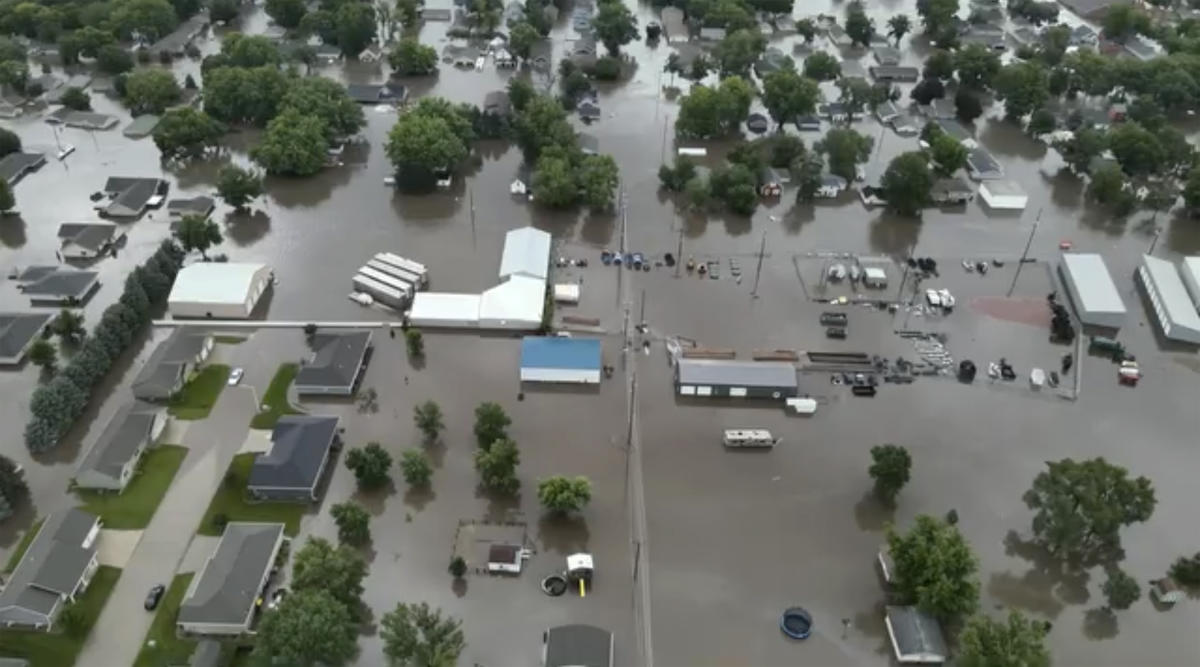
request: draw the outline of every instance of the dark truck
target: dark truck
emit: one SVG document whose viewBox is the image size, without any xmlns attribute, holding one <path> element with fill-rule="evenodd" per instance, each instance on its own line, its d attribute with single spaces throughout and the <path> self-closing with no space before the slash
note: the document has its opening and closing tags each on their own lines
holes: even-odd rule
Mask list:
<svg viewBox="0 0 1200 667">
<path fill-rule="evenodd" d="M 1126 358 L 1125 349 L 1122 343 L 1114 339 L 1098 336 L 1092 336 L 1089 340 L 1089 352 L 1100 353 L 1111 358 L 1115 361 L 1120 361 Z"/>
</svg>

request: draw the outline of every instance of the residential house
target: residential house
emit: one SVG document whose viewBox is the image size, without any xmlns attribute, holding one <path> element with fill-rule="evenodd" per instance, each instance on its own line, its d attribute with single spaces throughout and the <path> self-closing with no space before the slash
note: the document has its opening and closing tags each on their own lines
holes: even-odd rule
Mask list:
<svg viewBox="0 0 1200 667">
<path fill-rule="evenodd" d="M 756 74 L 761 78 L 769 74 L 794 65 L 792 59 L 779 49 L 772 47 L 766 49 L 754 66 Z"/>
<path fill-rule="evenodd" d="M 1043 37 L 1039 29 L 1027 26 L 1022 26 L 1012 31 L 1010 34 L 1013 39 L 1018 45 L 1030 47 L 1036 47 L 1042 43 Z"/>
<path fill-rule="evenodd" d="M 837 175 L 829 174 L 824 174 L 821 178 L 821 182 L 816 194 L 818 198 L 832 199 L 838 197 L 848 186 L 847 180 Z"/>
<path fill-rule="evenodd" d="M 848 35 L 842 27 L 835 22 L 830 22 L 826 28 L 826 33 L 829 39 L 835 46 L 844 48 L 852 45 L 853 41 Z"/>
<path fill-rule="evenodd" d="M 112 177 L 107 180 L 103 190 L 111 199 L 110 203 L 97 205 L 97 208 L 103 216 L 113 218 L 138 218 L 149 208 L 160 205 L 170 186 L 166 181 L 158 178 L 134 177 Z"/>
<path fill-rule="evenodd" d="M 759 194 L 763 197 L 769 198 L 774 197 L 778 197 L 782 194 L 783 186 L 791 180 L 790 175 L 784 170 L 778 170 L 771 168 L 763 168 L 758 175 L 759 189 Z"/>
<path fill-rule="evenodd" d="M 852 119 L 852 115 L 841 102 L 833 102 L 818 105 L 818 113 L 829 121 L 835 123 L 842 123 Z"/>
<path fill-rule="evenodd" d="M 512 110 L 509 95 L 505 89 L 488 92 L 485 96 L 481 111 L 485 115 L 489 115 L 501 118 L 506 118 L 510 117 Z"/>
<path fill-rule="evenodd" d="M 995 52 L 1002 52 L 1008 49 L 1005 38 L 1005 34 L 1002 29 L 990 26 L 981 26 L 970 30 L 959 39 L 965 45 L 976 44 L 981 45 Z"/>
<path fill-rule="evenodd" d="M 340 417 L 334 416 L 287 415 L 280 418 L 271 434 L 271 447 L 268 452 L 258 455 L 251 469 L 248 482 L 248 493 L 258 500 L 311 502 L 318 500 L 318 488 L 332 452 L 339 446 Z"/>
<path fill-rule="evenodd" d="M 318 64 L 322 66 L 330 66 L 341 61 L 343 57 L 342 51 L 338 47 L 328 44 L 322 44 L 315 47 L 315 57 Z"/>
<path fill-rule="evenodd" d="M 916 82 L 920 76 L 920 71 L 917 67 L 899 66 L 881 66 L 871 66 L 868 70 L 872 78 L 877 81 L 890 83 L 897 82 Z"/>
<path fill-rule="evenodd" d="M 894 102 L 886 101 L 875 107 L 874 112 L 877 119 L 884 124 L 889 124 L 901 115 L 900 109 L 896 106 Z"/>
<path fill-rule="evenodd" d="M 1072 28 L 1070 37 L 1069 44 L 1073 46 L 1086 47 L 1092 47 L 1098 44 L 1099 36 L 1095 30 L 1084 24 L 1080 24 Z"/>
<path fill-rule="evenodd" d="M 10 186 L 15 185 L 25 174 L 39 169 L 46 161 L 45 155 L 41 153 L 13 152 L 0 159 L 0 177 Z"/>
<path fill-rule="evenodd" d="M 30 346 L 38 339 L 53 315 L 48 313 L 17 313 L 8 312 L 0 314 L 0 366 L 11 366 L 21 364 Z"/>
<path fill-rule="evenodd" d="M 566 58 L 572 62 L 577 66 L 585 69 L 591 67 L 597 59 L 596 40 L 589 34 L 581 37 L 581 38 L 568 43 Z"/>
<path fill-rule="evenodd" d="M 94 259 L 106 254 L 126 237 L 124 232 L 118 232 L 116 225 L 109 223 L 61 223 L 57 234 L 60 241 L 59 255 L 64 259 Z"/>
<path fill-rule="evenodd" d="M 493 50 L 493 60 L 497 68 L 506 69 L 511 69 L 517 67 L 517 62 L 515 58 L 508 49 L 501 47 Z"/>
<path fill-rule="evenodd" d="M 148 114 L 136 116 L 122 131 L 123 136 L 132 139 L 140 139 L 151 135 L 158 125 L 161 119 L 158 115 Z"/>
<path fill-rule="evenodd" d="M 370 64 L 381 62 L 385 57 L 385 53 L 380 46 L 376 44 L 372 44 L 359 53 L 357 58 L 360 62 Z"/>
<path fill-rule="evenodd" d="M 690 38 L 689 32 L 686 24 L 683 10 L 676 7 L 671 6 L 663 8 L 660 14 L 660 21 L 666 36 L 668 44 L 680 44 L 688 42 Z"/>
<path fill-rule="evenodd" d="M 979 145 L 971 132 L 956 119 L 950 119 L 939 118 L 929 121 L 940 129 L 942 133 L 954 138 L 970 150 L 975 148 Z"/>
<path fill-rule="evenodd" d="M 157 441 L 166 425 L 167 419 L 159 409 L 144 404 L 130 403 L 121 407 L 111 418 L 80 464 L 74 479 L 77 488 L 94 489 L 122 492 L 131 480 L 142 455 Z"/>
<path fill-rule="evenodd" d="M 718 42 L 723 41 L 727 34 L 727 30 L 722 27 L 701 27 L 699 34 L 700 41 L 705 42 Z"/>
<path fill-rule="evenodd" d="M 101 524 L 97 517 L 82 510 L 74 508 L 52 514 L 45 519 L 0 593 L 0 628 L 14 628 L 50 631 L 66 605 L 75 601 L 87 587 L 98 568 L 97 545 Z"/>
<path fill-rule="evenodd" d="M 336 333 L 316 334 L 312 338 L 313 357 L 302 365 L 295 378 L 294 387 L 299 395 L 313 394 L 351 396 L 354 391 L 369 359 L 372 337 L 370 331 L 345 331 Z"/>
<path fill-rule="evenodd" d="M 149 47 L 150 54 L 157 57 L 159 54 L 166 53 L 174 57 L 180 57 L 184 55 L 188 46 L 208 27 L 209 23 L 206 13 L 198 13 L 183 22 L 173 31 L 159 40 Z"/>
<path fill-rule="evenodd" d="M 967 160 L 967 167 L 969 176 L 975 180 L 993 180 L 1003 178 L 1004 170 L 991 154 L 984 149 L 980 147 L 970 151 Z"/>
<path fill-rule="evenodd" d="M 207 219 L 212 213 L 215 208 L 215 202 L 211 197 L 203 196 L 197 196 L 192 198 L 181 198 L 169 200 L 167 204 L 168 215 L 171 221 L 176 222 L 187 216 L 199 216 Z"/>
<path fill-rule="evenodd" d="M 177 631 L 183 635 L 220 636 L 239 636 L 251 633 L 254 619 L 285 540 L 283 523 L 232 522 L 227 524 L 218 544 L 200 572 L 194 577 L 179 607 L 176 623 Z"/>
<path fill-rule="evenodd" d="M 449 22 L 452 18 L 452 10 L 448 8 L 429 8 L 421 7 L 418 11 L 422 20 L 426 22 Z"/>
<path fill-rule="evenodd" d="M 378 105 L 383 104 L 401 105 L 407 101 L 408 93 L 406 86 L 395 82 L 390 82 L 383 84 L 347 84 L 347 95 L 356 102 L 362 104 Z"/>
<path fill-rule="evenodd" d="M 887 46 L 879 47 L 872 50 L 872 54 L 875 61 L 878 65 L 887 66 L 896 66 L 900 64 L 901 60 L 901 52 L 896 48 Z"/>
<path fill-rule="evenodd" d="M 591 6 L 576 6 L 573 12 L 570 20 L 574 31 L 581 35 L 591 35 L 593 31 L 592 21 L 595 9 Z"/>
<path fill-rule="evenodd" d="M 577 102 L 576 109 L 580 116 L 585 121 L 596 121 L 600 119 L 602 115 L 598 101 L 594 98 L 590 97 L 586 97 Z"/>
<path fill-rule="evenodd" d="M 597 155 L 599 152 L 599 143 L 597 138 L 593 135 L 585 133 L 577 133 L 577 142 L 581 151 L 585 155 Z"/>
<path fill-rule="evenodd" d="M 147 401 L 167 401 L 180 391 L 194 372 L 209 358 L 214 346 L 214 339 L 211 334 L 203 332 L 193 332 L 183 327 L 174 329 L 168 337 L 155 348 L 132 383 L 131 390 L 136 399 Z"/>
<path fill-rule="evenodd" d="M 1127 53 L 1138 60 L 1145 62 L 1149 61 L 1157 57 L 1160 53 L 1159 47 L 1152 41 L 1140 35 L 1135 34 L 1125 41 L 1124 48 Z"/>
<path fill-rule="evenodd" d="M 806 114 L 795 117 L 795 125 L 799 131 L 820 131 L 821 127 L 821 122 L 819 117 L 813 114 Z"/>
<path fill-rule="evenodd" d="M 79 271 L 60 268 L 56 266 L 31 266 L 20 272 L 14 280 L 18 283 L 17 289 L 29 297 L 33 306 L 50 306 L 83 305 L 99 287 L 98 273 L 93 271 Z"/>
<path fill-rule="evenodd" d="M 553 68 L 553 47 L 551 41 L 547 39 L 540 39 L 532 45 L 529 58 L 525 60 L 534 69 L 543 73 L 550 72 Z"/>
<path fill-rule="evenodd" d="M 47 124 L 58 125 L 94 131 L 107 130 L 117 125 L 119 121 L 115 116 L 96 112 L 80 111 L 73 110 L 66 107 L 62 107 L 48 114 L 44 119 Z"/>
<path fill-rule="evenodd" d="M 945 178 L 936 180 L 931 189 L 931 198 L 934 203 L 940 205 L 957 205 L 966 204 L 974 199 L 974 192 L 966 182 L 959 178 Z"/>
<path fill-rule="evenodd" d="M 898 136 L 907 137 L 917 136 L 920 132 L 920 128 L 914 119 L 910 116 L 906 114 L 902 114 L 892 120 L 891 124 L 893 129 Z"/>
<path fill-rule="evenodd" d="M 1080 17 L 1085 19 L 1094 20 L 1102 18 L 1110 7 L 1118 5 L 1131 5 L 1136 4 L 1131 0 L 1058 0 L 1060 4 L 1066 7 Z"/>
<path fill-rule="evenodd" d="M 513 0 L 504 7 L 502 15 L 502 24 L 511 28 L 514 25 L 525 20 L 525 8 L 523 3 L 516 0 Z"/>
<path fill-rule="evenodd" d="M 595 626 L 579 624 L 549 627 L 543 634 L 542 667 L 614 667 L 614 638 L 611 632 Z"/>
</svg>

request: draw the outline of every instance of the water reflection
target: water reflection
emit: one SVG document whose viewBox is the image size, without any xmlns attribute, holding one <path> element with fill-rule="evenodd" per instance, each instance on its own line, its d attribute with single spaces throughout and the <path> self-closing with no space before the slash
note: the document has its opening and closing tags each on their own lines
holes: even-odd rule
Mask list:
<svg viewBox="0 0 1200 667">
<path fill-rule="evenodd" d="M 265 211 L 259 210 L 251 210 L 253 211 L 231 212 L 226 215 L 224 220 L 225 224 L 224 233 L 225 238 L 239 247 L 246 247 L 261 239 L 271 230 L 271 218 Z"/>
</svg>

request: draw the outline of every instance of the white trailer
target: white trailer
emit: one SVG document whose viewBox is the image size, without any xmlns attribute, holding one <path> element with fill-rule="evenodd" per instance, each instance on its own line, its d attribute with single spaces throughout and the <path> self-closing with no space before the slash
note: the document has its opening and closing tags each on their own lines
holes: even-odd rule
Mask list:
<svg viewBox="0 0 1200 667">
<path fill-rule="evenodd" d="M 383 252 L 375 255 L 374 259 L 396 267 L 413 273 L 419 276 L 422 285 L 428 285 L 428 270 L 423 264 L 397 255 L 392 253 Z"/>
<path fill-rule="evenodd" d="M 353 287 L 358 292 L 370 295 L 376 302 L 398 309 L 402 309 L 406 306 L 407 300 L 406 294 L 361 274 L 357 274 L 352 280 Z"/>
<path fill-rule="evenodd" d="M 413 291 L 418 291 L 423 286 L 420 277 L 413 273 L 378 260 L 369 260 L 365 266 L 372 269 L 401 280 L 410 285 Z"/>
<path fill-rule="evenodd" d="M 408 300 L 412 298 L 413 290 L 410 284 L 400 279 L 382 272 L 366 267 L 361 267 L 358 273 L 404 294 Z"/>
</svg>

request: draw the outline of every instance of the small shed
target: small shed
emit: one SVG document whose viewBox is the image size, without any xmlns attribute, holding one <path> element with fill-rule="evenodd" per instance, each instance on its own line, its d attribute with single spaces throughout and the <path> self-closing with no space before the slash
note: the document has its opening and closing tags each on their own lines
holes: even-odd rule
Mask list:
<svg viewBox="0 0 1200 667">
<path fill-rule="evenodd" d="M 521 382 L 548 382 L 586 384 L 600 384 L 602 368 L 602 348 L 600 339 L 587 338 L 538 337 L 531 336 L 523 338 L 521 348 L 520 377 Z"/>
<path fill-rule="evenodd" d="M 948 653 L 940 625 L 936 619 L 912 606 L 890 606 L 886 606 L 885 623 L 897 662 L 901 664 L 940 664 L 946 661 Z"/>
<path fill-rule="evenodd" d="M 886 271 L 883 267 L 868 266 L 863 268 L 863 282 L 864 286 L 874 288 L 886 288 L 888 283 Z"/>
<path fill-rule="evenodd" d="M 989 208 L 999 210 L 1022 210 L 1027 206 L 1028 197 L 1023 190 L 1016 182 L 1009 180 L 994 180 L 983 182 L 980 186 L 979 192 L 982 199 Z"/>
<path fill-rule="evenodd" d="M 580 299 L 581 289 L 579 283 L 562 283 L 554 285 L 554 298 L 557 303 L 578 304 Z"/>
<path fill-rule="evenodd" d="M 935 181 L 931 191 L 931 198 L 938 205 L 956 205 L 965 204 L 973 200 L 974 192 L 966 182 L 959 178 L 946 178 Z"/>
<path fill-rule="evenodd" d="M 1059 267 L 1059 271 L 1076 311 L 1078 318 L 1083 324 L 1101 327 L 1119 328 L 1126 317 L 1126 307 L 1102 257 L 1098 254 L 1082 253 L 1064 253 Z"/>
<path fill-rule="evenodd" d="M 489 573 L 498 574 L 521 574 L 523 563 L 528 554 L 520 545 L 504 544 L 491 544 L 488 549 L 488 559 L 487 568 Z"/>
</svg>

